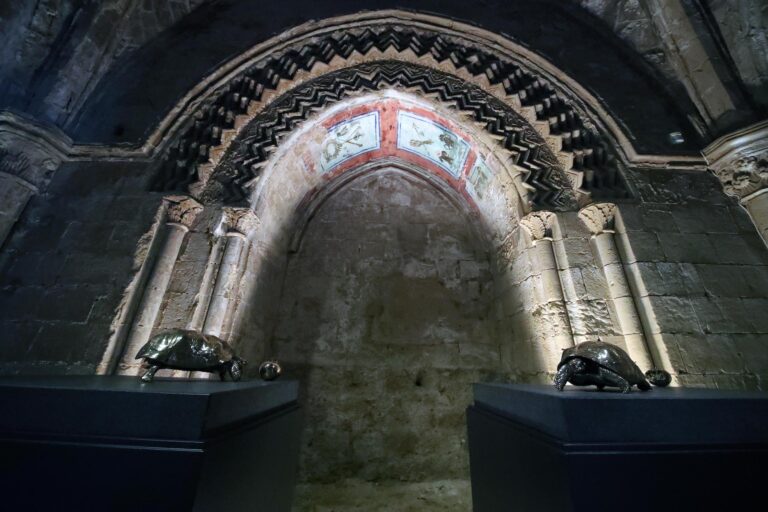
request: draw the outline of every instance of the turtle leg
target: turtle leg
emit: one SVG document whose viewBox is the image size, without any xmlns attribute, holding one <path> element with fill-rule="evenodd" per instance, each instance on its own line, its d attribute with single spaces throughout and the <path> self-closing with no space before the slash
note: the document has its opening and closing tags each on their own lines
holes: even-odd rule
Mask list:
<svg viewBox="0 0 768 512">
<path fill-rule="evenodd" d="M 219 369 L 219 371 L 218 371 L 221 381 L 225 381 L 228 369 L 225 365 L 222 365 Z"/>
<path fill-rule="evenodd" d="M 573 368 L 568 364 L 564 364 L 564 365 L 560 367 L 557 373 L 554 378 L 554 383 L 555 387 L 558 391 L 562 391 L 569 380 L 572 376 L 573 372 Z"/>
<path fill-rule="evenodd" d="M 160 365 L 150 365 L 145 373 L 142 375 L 141 380 L 144 382 L 151 382 L 153 379 L 156 372 L 160 369 Z"/>
<path fill-rule="evenodd" d="M 611 385 L 620 388 L 622 393 L 630 393 L 632 386 L 629 381 L 617 373 L 614 372 L 605 368 L 600 368 L 600 375 L 607 385 Z"/>
<path fill-rule="evenodd" d="M 639 389 L 643 391 L 647 391 L 652 389 L 650 383 L 646 380 L 644 379 L 637 384 L 637 385 Z"/>
</svg>

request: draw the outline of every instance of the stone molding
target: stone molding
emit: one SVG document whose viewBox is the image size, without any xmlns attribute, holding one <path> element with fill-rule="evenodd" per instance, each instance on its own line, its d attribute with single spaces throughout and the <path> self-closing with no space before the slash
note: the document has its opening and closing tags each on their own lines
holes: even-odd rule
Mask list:
<svg viewBox="0 0 768 512">
<path fill-rule="evenodd" d="M 552 238 L 552 232 L 556 218 L 554 213 L 547 211 L 536 211 L 524 216 L 520 221 L 521 226 L 534 242 L 543 239 Z"/>
<path fill-rule="evenodd" d="M 193 225 L 198 216 L 203 210 L 203 205 L 194 199 L 188 196 L 168 196 L 163 199 L 166 205 L 166 222 L 180 225 L 188 229 Z"/>
<path fill-rule="evenodd" d="M 613 232 L 616 209 L 616 205 L 612 203 L 594 203 L 581 209 L 578 214 L 579 219 L 584 223 L 593 235 L 598 235 L 604 232 Z"/>
<path fill-rule="evenodd" d="M 260 221 L 252 209 L 245 207 L 223 207 L 220 221 L 216 229 L 216 234 L 222 236 L 232 234 L 237 235 L 248 236 L 260 226 Z"/>
<path fill-rule="evenodd" d="M 590 170 L 603 178 L 606 183 L 618 183 L 612 193 L 624 196 L 627 192 L 616 167 L 598 134 L 589 130 L 574 111 L 574 123 L 580 127 L 578 138 L 569 140 L 571 145 L 580 147 L 580 151 L 553 151 L 562 148 L 562 143 L 553 144 L 551 140 L 557 133 L 567 138 L 570 127 L 545 124 L 535 116 L 544 114 L 524 111 L 524 115 L 467 79 L 428 66 L 406 62 L 394 58 L 326 72 L 301 84 L 287 79 L 279 86 L 286 92 L 264 107 L 267 86 L 246 75 L 231 85 L 237 89 L 241 103 L 213 103 L 202 114 L 194 129 L 186 133 L 169 153 L 154 185 L 157 190 L 205 190 L 200 195 L 207 202 L 242 203 L 250 194 L 250 189 L 258 180 L 261 171 L 282 140 L 303 121 L 325 108 L 362 92 L 371 92 L 382 88 L 417 89 L 433 100 L 459 111 L 468 121 L 479 125 L 498 143 L 497 151 L 524 171 L 524 180 L 530 191 L 533 204 L 553 209 L 572 209 L 575 205 L 574 192 L 588 196 L 593 183 L 584 181 L 585 171 Z M 529 92 L 529 97 L 546 96 L 563 108 L 571 108 L 543 84 Z M 224 117 L 214 112 L 230 112 Z M 250 73 L 263 74 L 262 69 Z"/>
<path fill-rule="evenodd" d="M 10 177 L 15 181 L 36 193 L 45 187 L 55 171 L 66 158 L 71 142 L 62 134 L 44 127 L 29 119 L 18 116 L 9 112 L 0 112 L 0 174 Z"/>
<path fill-rule="evenodd" d="M 720 181 L 726 194 L 742 200 L 768 187 L 768 120 L 766 120 L 720 138 L 707 147 L 703 152 L 711 170 Z"/>
</svg>

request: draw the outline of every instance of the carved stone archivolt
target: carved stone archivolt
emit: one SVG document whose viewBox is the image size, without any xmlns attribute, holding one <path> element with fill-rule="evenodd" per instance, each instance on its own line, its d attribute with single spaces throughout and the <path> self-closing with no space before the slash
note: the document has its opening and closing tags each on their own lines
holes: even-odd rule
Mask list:
<svg viewBox="0 0 768 512">
<path fill-rule="evenodd" d="M 533 190 L 534 205 L 561 209 L 573 202 L 563 190 L 574 188 L 588 194 L 626 195 L 626 187 L 597 130 L 579 114 L 578 110 L 549 83 L 516 63 L 508 62 L 452 36 L 394 26 L 383 25 L 374 30 L 368 28 L 328 34 L 298 48 L 289 48 L 238 74 L 223 91 L 199 109 L 192 125 L 170 151 L 155 186 L 162 190 L 183 190 L 196 182 L 221 160 L 231 141 L 237 138 L 247 141 L 248 153 L 241 155 L 242 166 L 234 165 L 213 176 L 219 190 L 212 192 L 225 201 L 241 201 L 248 196 L 247 184 L 258 178 L 258 171 L 282 137 L 314 112 L 355 92 L 391 87 L 415 90 L 468 114 L 472 122 L 482 125 L 513 156 L 513 161 L 528 171 L 526 182 Z M 247 124 L 249 133 L 243 137 L 239 134 Z M 364 63 L 369 58 L 377 61 Z"/>
<path fill-rule="evenodd" d="M 556 217 L 554 213 L 546 211 L 537 211 L 528 214 L 520 220 L 520 225 L 526 232 L 530 236 L 531 240 L 536 241 L 552 237 L 552 231 Z"/>
<path fill-rule="evenodd" d="M 616 210 L 616 205 L 611 203 L 594 203 L 580 210 L 578 215 L 580 219 L 587 227 L 593 235 L 596 235 L 605 232 L 614 230 L 614 221 Z"/>
</svg>

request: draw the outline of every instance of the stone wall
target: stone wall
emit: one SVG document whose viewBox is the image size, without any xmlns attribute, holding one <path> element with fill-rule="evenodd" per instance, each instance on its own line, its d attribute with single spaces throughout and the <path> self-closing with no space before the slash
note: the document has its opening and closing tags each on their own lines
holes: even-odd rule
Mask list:
<svg viewBox="0 0 768 512">
<path fill-rule="evenodd" d="M 317 485 L 351 477 L 364 480 L 413 482 L 469 478 L 465 440 L 464 409 L 470 402 L 471 382 L 502 378 L 493 301 L 494 294 L 489 252 L 465 215 L 426 182 L 395 170 L 383 170 L 358 178 L 328 199 L 311 220 L 298 252 L 290 256 L 270 353 L 283 363 L 288 377 L 301 378 L 301 398 L 307 412 L 301 461 L 301 481 Z"/>
<path fill-rule="evenodd" d="M 140 239 L 150 228 L 161 198 L 146 192 L 146 163 L 102 162 L 68 162 L 60 167 L 45 192 L 32 197 L 3 247 L 0 263 L 0 355 L 2 373 L 94 373 L 111 334 L 111 326 L 127 286 L 142 258 Z"/>
<path fill-rule="evenodd" d="M 764 388 L 768 367 L 766 348 L 768 341 L 768 325 L 765 313 L 768 309 L 768 251 L 745 210 L 722 192 L 716 177 L 705 173 L 672 173 L 662 170 L 638 170 L 641 205 L 621 205 L 616 229 L 623 258 L 641 310 L 644 314 L 644 327 L 649 341 L 664 347 L 681 384 L 725 388 Z"/>
</svg>

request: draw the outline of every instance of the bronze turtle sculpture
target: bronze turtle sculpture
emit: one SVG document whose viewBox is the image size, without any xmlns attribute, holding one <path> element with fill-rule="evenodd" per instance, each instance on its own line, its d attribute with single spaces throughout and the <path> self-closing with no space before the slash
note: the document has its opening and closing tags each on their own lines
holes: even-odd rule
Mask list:
<svg viewBox="0 0 768 512">
<path fill-rule="evenodd" d="M 564 350 L 554 380 L 555 387 L 561 392 L 567 382 L 580 386 L 595 385 L 601 390 L 606 386 L 619 387 L 623 393 L 629 393 L 635 384 L 642 391 L 650 390 L 651 386 L 646 377 L 625 351 L 614 345 L 600 341 L 591 341 L 582 343 Z M 660 377 L 651 381 L 656 385 L 665 385 L 669 383 L 669 374 L 661 370 L 654 370 Z"/>
<path fill-rule="evenodd" d="M 217 373 L 223 381 L 228 373 L 233 381 L 239 381 L 242 376 L 242 371 L 247 362 L 237 356 L 231 346 L 225 341 L 213 335 L 205 335 L 195 331 L 177 329 L 160 333 L 151 338 L 139 351 L 136 355 L 136 359 L 143 358 L 147 369 L 140 379 L 145 382 L 151 382 L 158 370 L 166 368 L 171 369 Z"/>
</svg>

